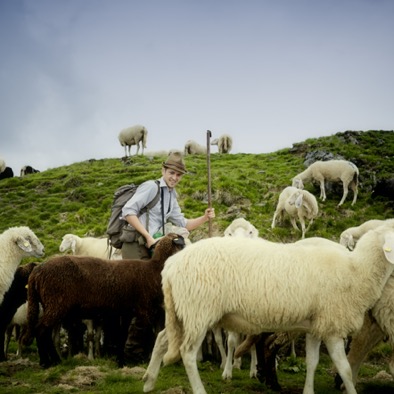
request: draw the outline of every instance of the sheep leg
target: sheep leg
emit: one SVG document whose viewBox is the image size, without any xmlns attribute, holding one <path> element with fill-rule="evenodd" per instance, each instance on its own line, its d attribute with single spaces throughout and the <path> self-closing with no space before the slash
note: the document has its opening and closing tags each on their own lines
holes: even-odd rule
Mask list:
<svg viewBox="0 0 394 394">
<path fill-rule="evenodd" d="M 347 186 L 344 182 L 343 185 L 343 195 L 341 200 L 338 205 L 338 207 L 342 205 L 344 202 L 348 194 L 348 184 Z"/>
<path fill-rule="evenodd" d="M 352 370 L 353 383 L 357 384 L 357 378 L 360 367 L 363 361 L 371 350 L 384 338 L 384 334 L 377 322 L 368 314 L 366 314 L 363 325 L 357 336 L 353 337 L 351 343 L 349 352 L 347 356 L 349 362 Z M 335 376 L 336 388 L 340 389 L 342 382 L 341 377 Z"/>
<path fill-rule="evenodd" d="M 305 234 L 307 232 L 313 223 L 314 219 L 312 218 L 309 223 L 307 227 L 306 226 Z"/>
<path fill-rule="evenodd" d="M 294 217 L 291 217 L 290 220 L 292 225 L 295 230 L 299 231 L 299 229 L 296 223 L 296 221 Z"/>
<path fill-rule="evenodd" d="M 197 354 L 198 350 L 202 343 L 206 335 L 206 331 L 200 333 L 200 336 L 192 343 L 182 344 L 180 350 L 184 366 L 189 379 L 190 384 L 192 388 L 193 394 L 206 394 L 206 392 L 199 374 L 197 366 Z"/>
<path fill-rule="evenodd" d="M 37 329 L 36 341 L 40 360 L 40 366 L 47 368 L 59 364 L 61 360 L 57 352 L 52 339 L 52 328 L 41 325 Z"/>
<path fill-rule="evenodd" d="M 307 371 L 306 374 L 306 378 L 304 387 L 303 394 L 314 394 L 314 377 L 315 373 L 319 360 L 319 352 L 321 341 L 320 339 L 315 337 L 311 334 L 307 333 L 306 336 L 306 367 Z"/>
<path fill-rule="evenodd" d="M 228 333 L 228 341 L 227 339 L 228 347 L 226 361 L 222 375 L 223 380 L 232 378 L 233 361 L 233 357 L 234 351 L 236 347 L 239 343 L 239 334 L 231 331 L 229 332 Z"/>
<path fill-rule="evenodd" d="M 355 204 L 357 199 L 358 191 L 357 183 L 353 181 L 352 181 L 350 185 L 351 188 L 353 192 L 353 200 L 351 205 L 354 205 Z"/>
<path fill-rule="evenodd" d="M 86 326 L 87 330 L 87 334 L 86 336 L 88 348 L 88 359 L 90 360 L 94 360 L 94 332 L 93 321 L 89 319 L 82 320 Z"/>
<path fill-rule="evenodd" d="M 157 336 L 151 357 L 149 364 L 143 378 L 144 383 L 143 392 L 149 392 L 153 390 L 159 374 L 161 364 L 163 357 L 167 350 L 168 346 L 168 341 L 165 328 Z"/>
<path fill-rule="evenodd" d="M 261 383 L 265 383 L 267 387 L 275 391 L 281 391 L 281 387 L 278 381 L 276 369 L 276 356 L 278 351 L 283 345 L 275 343 L 276 334 L 272 333 L 263 333 L 258 337 L 260 338 L 255 344 L 256 353 L 257 359 L 257 365 L 256 367 L 257 371 L 256 376 Z"/>
<path fill-rule="evenodd" d="M 275 211 L 272 222 L 271 227 L 272 229 L 275 228 L 276 220 L 276 216 L 277 218 L 278 213 L 279 212 Z"/>
<path fill-rule="evenodd" d="M 352 376 L 352 371 L 348 360 L 346 357 L 344 342 L 343 338 L 333 337 L 329 337 L 325 342 L 329 354 L 343 381 L 347 394 L 357 394 L 353 383 Z"/>
<path fill-rule="evenodd" d="M 250 351 L 251 355 L 250 368 L 250 378 L 256 378 L 257 376 L 257 356 L 256 349 L 255 345 L 253 345 Z"/>
<path fill-rule="evenodd" d="M 13 333 L 14 327 L 14 325 L 9 325 L 11 326 L 8 326 L 5 332 L 4 345 L 4 360 L 1 361 L 5 361 L 7 358 L 8 350 L 10 341 Z"/>
<path fill-rule="evenodd" d="M 323 178 L 321 181 L 320 179 L 320 197 L 322 201 L 325 201 L 326 200 L 325 183 Z"/>
<path fill-rule="evenodd" d="M 227 358 L 225 349 L 223 344 L 223 340 L 222 329 L 219 327 L 214 327 L 212 330 L 213 334 L 221 356 L 221 364 L 220 368 L 224 368 L 225 363 Z"/>
<path fill-rule="evenodd" d="M 303 238 L 304 240 L 306 231 L 305 226 L 305 221 L 303 217 L 299 217 L 300 223 L 301 223 L 302 235 L 302 240 Z"/>
</svg>

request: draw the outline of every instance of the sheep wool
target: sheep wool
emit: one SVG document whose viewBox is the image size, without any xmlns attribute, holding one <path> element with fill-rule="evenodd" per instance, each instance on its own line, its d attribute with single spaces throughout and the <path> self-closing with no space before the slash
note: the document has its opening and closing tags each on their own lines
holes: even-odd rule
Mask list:
<svg viewBox="0 0 394 394">
<path fill-rule="evenodd" d="M 126 157 L 130 155 L 131 146 L 135 145 L 137 146 L 136 155 L 138 155 L 139 151 L 141 145 L 142 147 L 142 156 L 144 153 L 144 149 L 146 149 L 146 145 L 148 132 L 146 128 L 142 125 L 135 125 L 121 130 L 118 136 L 119 141 L 121 146 L 124 147 Z"/>
<path fill-rule="evenodd" d="M 26 285 L 27 285 L 29 276 L 37 264 L 38 263 L 27 263 L 29 264 L 20 265 L 15 272 L 12 284 L 4 295 L 4 299 L 0 306 L 0 343 L 5 343 L 5 336 L 7 328 L 18 308 L 20 306 L 27 300 L 27 290 Z M 6 361 L 6 352 L 4 347 L 0 346 L 0 361 Z"/>
<path fill-rule="evenodd" d="M 28 327 L 23 339 L 24 344 L 30 343 L 36 334 L 40 360 L 40 366 L 47 367 L 60 363 L 60 358 L 54 346 L 51 333 L 54 327 L 62 322 L 65 317 L 90 318 L 98 315 L 106 319 L 111 319 L 116 334 L 117 360 L 119 367 L 124 366 L 124 348 L 127 335 L 127 330 L 132 317 L 139 317 L 144 323 L 154 325 L 162 312 L 163 296 L 161 288 L 161 271 L 167 258 L 182 249 L 185 244 L 182 237 L 173 233 L 169 233 L 158 241 L 151 260 L 108 260 L 87 256 L 55 256 L 34 269 L 29 278 L 28 285 Z M 39 304 L 43 305 L 43 317 L 39 319 Z"/>
<path fill-rule="evenodd" d="M 164 365 L 182 358 L 194 393 L 205 393 L 196 362 L 196 355 L 208 328 L 217 324 L 225 329 L 257 335 L 261 332 L 300 330 L 306 332 L 307 366 L 304 394 L 313 394 L 314 365 L 318 362 L 318 349 L 323 339 L 349 394 L 356 394 L 345 352 L 343 339 L 361 328 L 365 312 L 373 306 L 381 295 L 383 287 L 394 269 L 394 226 L 382 226 L 365 234 L 359 241 L 354 251 L 349 251 L 335 243 L 335 247 L 321 243 L 316 246 L 295 244 L 280 244 L 253 239 L 220 237 L 201 240 L 168 259 L 162 273 L 162 283 L 166 313 L 165 334 L 168 341 L 168 352 L 163 354 L 163 344 L 155 346 L 157 352 L 153 351 L 152 358 L 163 356 Z M 153 368 L 146 371 L 144 391 L 152 390 L 157 376 L 156 361 L 151 360 Z M 163 339 L 159 335 L 157 341 Z"/>
<path fill-rule="evenodd" d="M 231 136 L 227 134 L 223 134 L 218 138 L 216 138 L 211 141 L 211 145 L 217 145 L 219 153 L 223 154 L 230 153 L 230 152 L 232 148 L 233 141 Z"/>
<path fill-rule="evenodd" d="M 3 301 L 5 292 L 8 290 L 12 283 L 16 270 L 24 257 L 42 257 L 44 254 L 44 247 L 41 242 L 31 229 L 27 227 L 22 226 L 20 227 L 12 227 L 0 234 L 0 305 Z"/>
<path fill-rule="evenodd" d="M 304 171 L 295 176 L 292 180 L 292 185 L 301 188 L 306 181 L 315 181 L 320 183 L 320 198 L 324 201 L 326 200 L 325 181 L 337 182 L 341 181 L 343 185 L 343 195 L 338 205 L 341 206 L 344 202 L 347 196 L 349 187 L 353 190 L 354 195 L 352 205 L 356 203 L 358 191 L 358 181 L 359 171 L 356 165 L 350 161 L 342 160 L 330 160 L 326 161 L 317 161 L 313 163 Z"/>
<path fill-rule="evenodd" d="M 385 285 L 381 296 L 372 309 L 366 314 L 363 325 L 359 332 L 352 339 L 347 357 L 352 370 L 353 383 L 357 384 L 358 373 L 362 363 L 369 353 L 376 345 L 387 337 L 390 344 L 394 349 L 394 277 L 390 276 Z M 394 352 L 389 362 L 389 369 L 394 378 Z"/>
<path fill-rule="evenodd" d="M 202 154 L 207 154 L 207 149 L 205 146 L 201 145 L 195 141 L 193 140 L 189 140 L 185 143 L 184 150 L 184 155 Z"/>
<path fill-rule="evenodd" d="M 340 238 L 340 244 L 346 247 L 351 250 L 353 250 L 357 241 L 360 237 L 368 231 L 382 225 L 386 223 L 394 222 L 394 219 L 378 220 L 380 219 L 373 219 L 365 222 L 358 226 L 348 228 L 341 233 Z"/>
</svg>

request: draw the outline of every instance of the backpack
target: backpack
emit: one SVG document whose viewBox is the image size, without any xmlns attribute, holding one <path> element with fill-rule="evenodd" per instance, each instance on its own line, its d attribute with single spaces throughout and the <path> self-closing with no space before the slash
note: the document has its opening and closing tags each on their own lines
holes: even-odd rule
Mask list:
<svg viewBox="0 0 394 394">
<path fill-rule="evenodd" d="M 123 207 L 126 203 L 135 193 L 139 185 L 131 184 L 120 186 L 114 193 L 113 203 L 111 209 L 111 215 L 108 223 L 106 232 L 108 236 L 108 245 L 119 249 L 122 247 L 123 243 L 121 239 L 122 231 L 125 226 L 127 226 L 127 222 L 120 218 Z M 152 201 L 140 211 L 139 216 L 146 212 L 149 214 L 149 210 L 156 205 L 160 198 L 160 185 L 158 180 L 155 181 L 158 187 L 158 190 L 156 195 Z"/>
</svg>

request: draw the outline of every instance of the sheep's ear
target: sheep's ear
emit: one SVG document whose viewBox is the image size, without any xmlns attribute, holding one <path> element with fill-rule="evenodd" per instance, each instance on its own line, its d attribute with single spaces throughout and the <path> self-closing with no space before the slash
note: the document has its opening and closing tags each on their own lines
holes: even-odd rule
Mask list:
<svg viewBox="0 0 394 394">
<path fill-rule="evenodd" d="M 75 254 L 76 248 L 76 241 L 74 238 L 71 242 L 71 249 L 73 254 Z"/>
<path fill-rule="evenodd" d="M 303 195 L 301 192 L 297 198 L 296 197 L 295 204 L 296 208 L 300 208 L 302 206 L 303 200 Z"/>
<path fill-rule="evenodd" d="M 348 235 L 348 239 L 347 244 L 349 249 L 352 250 L 354 249 L 355 243 L 352 235 L 350 235 L 352 234 Z"/>
<path fill-rule="evenodd" d="M 172 242 L 176 245 L 181 246 L 185 246 L 185 241 L 183 237 L 181 236 L 177 236 L 179 237 L 174 238 Z"/>
<path fill-rule="evenodd" d="M 384 238 L 385 240 L 385 242 L 383 246 L 383 250 L 386 258 L 390 263 L 394 264 L 394 233 L 390 232 L 392 233 L 385 234 Z"/>
<path fill-rule="evenodd" d="M 21 249 L 24 251 L 29 253 L 32 252 L 32 248 L 31 244 L 26 238 L 22 237 L 18 237 L 16 241 L 16 243 L 20 249 Z"/>
</svg>

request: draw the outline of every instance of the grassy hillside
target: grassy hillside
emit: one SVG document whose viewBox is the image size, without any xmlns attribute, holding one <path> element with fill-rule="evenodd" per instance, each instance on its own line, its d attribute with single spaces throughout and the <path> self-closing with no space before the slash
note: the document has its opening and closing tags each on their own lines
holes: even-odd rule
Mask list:
<svg viewBox="0 0 394 394">
<path fill-rule="evenodd" d="M 211 154 L 212 204 L 216 210 L 217 217 L 213 222 L 213 235 L 221 235 L 226 227 L 235 218 L 243 216 L 257 227 L 262 237 L 275 241 L 288 242 L 301 238 L 287 220 L 273 230 L 270 226 L 279 194 L 283 188 L 289 185 L 294 176 L 305 169 L 304 163 L 306 155 L 312 152 L 325 152 L 353 161 L 360 169 L 359 197 L 354 207 L 350 206 L 353 196 L 351 191 L 342 207 L 336 207 L 343 193 L 341 188 L 327 194 L 327 201 L 319 204 L 320 213 L 306 236 L 321 236 L 337 241 L 341 232 L 346 228 L 374 218 L 381 219 L 393 217 L 393 202 L 385 198 L 372 199 L 371 194 L 376 180 L 394 176 L 394 131 L 370 131 L 338 133 L 329 137 L 312 138 L 285 149 L 267 154 Z M 81 236 L 104 236 L 115 189 L 121 185 L 160 177 L 163 157 L 133 157 L 128 159 L 112 158 L 101 160 L 91 160 L 49 170 L 21 178 L 17 177 L 0 181 L 0 233 L 12 226 L 28 225 L 37 235 L 46 247 L 46 258 L 57 253 L 63 234 L 74 233 Z M 59 366 L 45 370 L 39 368 L 35 345 L 27 352 L 24 360 L 0 363 L 0 393 L 33 393 L 131 393 L 142 392 L 141 370 L 128 368 L 121 370 L 116 369 L 114 360 L 99 359 L 92 362 L 84 358 L 67 359 Z M 189 171 L 177 189 L 181 206 L 187 217 L 200 216 L 207 206 L 207 161 L 205 156 L 186 156 L 185 161 Z M 209 393 L 272 393 L 256 380 L 250 380 L 247 366 L 240 371 L 235 370 L 232 382 L 222 382 L 220 369 L 216 362 L 205 361 L 199 365 L 203 380 Z M 392 350 L 386 345 L 381 345 L 361 371 L 362 381 L 358 387 L 360 393 L 381 392 L 394 392 L 394 382 L 370 379 L 381 369 L 388 371 L 387 360 Z M 305 365 L 301 346 L 297 360 L 282 358 L 279 364 L 279 380 L 285 389 L 283 393 L 301 393 L 305 377 Z M 190 387 L 183 366 L 179 364 L 161 369 L 156 393 L 163 393 L 172 386 L 177 388 L 166 393 L 190 393 Z M 334 390 L 332 365 L 324 350 L 316 375 L 316 393 L 338 393 Z M 190 234 L 193 241 L 208 237 L 208 224 Z M 319 189 L 309 183 L 305 188 L 319 196 Z M 16 351 L 16 343 L 11 343 L 11 353 Z"/>
<path fill-rule="evenodd" d="M 242 216 L 251 221 L 259 230 L 261 236 L 274 241 L 292 241 L 300 237 L 286 221 L 272 231 L 270 225 L 280 191 L 291 182 L 291 178 L 304 169 L 305 154 L 315 151 L 329 152 L 352 161 L 360 168 L 359 198 L 355 206 L 351 207 L 352 191 L 342 207 L 336 208 L 342 194 L 341 188 L 328 195 L 326 202 L 319 202 L 320 214 L 306 236 L 321 236 L 335 240 L 346 227 L 357 225 L 368 219 L 393 217 L 393 204 L 383 198 L 372 200 L 371 193 L 375 180 L 394 175 L 394 133 L 390 131 L 341 132 L 333 136 L 306 140 L 286 149 L 267 154 L 247 154 L 211 155 L 212 204 L 218 216 L 213 222 L 213 234 L 221 234 L 225 228 L 234 218 Z M 46 248 L 47 256 L 57 253 L 62 236 L 67 233 L 74 233 L 81 236 L 104 236 L 114 191 L 118 186 L 132 182 L 139 183 L 145 180 L 160 177 L 163 157 L 148 158 L 139 156 L 127 159 L 113 158 L 101 160 L 93 159 L 27 176 L 23 178 L 16 177 L 0 181 L 0 232 L 11 226 L 27 225 L 39 236 Z M 187 156 L 185 160 L 190 174 L 185 175 L 177 189 L 180 196 L 179 200 L 187 218 L 201 215 L 207 204 L 207 161 L 205 156 Z M 192 240 L 208 237 L 208 225 L 192 232 Z M 318 196 L 320 191 L 310 184 L 305 187 Z"/>
</svg>

